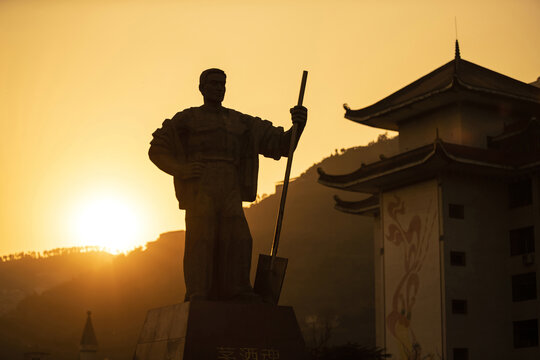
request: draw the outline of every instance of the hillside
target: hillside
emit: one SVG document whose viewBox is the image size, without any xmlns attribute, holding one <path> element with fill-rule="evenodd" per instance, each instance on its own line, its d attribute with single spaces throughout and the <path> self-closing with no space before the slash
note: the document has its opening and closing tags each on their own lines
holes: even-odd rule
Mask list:
<svg viewBox="0 0 540 360">
<path fill-rule="evenodd" d="M 4 261 L 0 261 L 0 316 L 14 309 L 19 302 L 27 296 L 40 293 L 75 277 L 83 271 L 94 268 L 98 268 L 112 260 L 113 254 L 86 248 L 69 248 L 67 249 L 53 249 L 38 256 L 34 253 L 30 254 L 21 253 L 4 256 Z"/>
<path fill-rule="evenodd" d="M 374 343 L 373 326 L 372 219 L 344 214 L 334 210 L 332 196 L 340 192 L 317 184 L 316 168 L 321 167 L 329 173 L 342 173 L 354 170 L 363 162 L 367 163 L 377 160 L 380 153 L 390 156 L 397 151 L 397 140 L 381 138 L 378 142 L 370 145 L 341 151 L 312 166 L 290 185 L 279 255 L 289 258 L 289 266 L 280 303 L 294 306 L 299 322 L 303 328 L 306 341 L 310 342 L 313 327 L 327 323 L 333 327 L 331 342 L 338 343 L 353 341 L 369 345 Z M 147 248 L 115 257 L 96 266 L 81 265 L 77 272 L 72 272 L 65 281 L 41 292 L 33 293 L 18 303 L 16 308 L 0 317 L 0 358 L 22 359 L 23 352 L 33 348 L 50 352 L 59 360 L 76 358 L 87 309 L 92 311 L 93 322 L 100 348 L 100 356 L 112 359 L 130 359 L 147 309 L 183 301 L 184 289 L 181 261 L 183 254 L 183 231 L 164 234 L 156 241 L 147 244 Z M 244 210 L 254 239 L 254 272 L 259 252 L 269 253 L 279 201 L 279 191 Z M 360 194 L 339 194 L 346 199 L 361 198 Z M 47 272 L 47 264 L 31 271 Z"/>
</svg>

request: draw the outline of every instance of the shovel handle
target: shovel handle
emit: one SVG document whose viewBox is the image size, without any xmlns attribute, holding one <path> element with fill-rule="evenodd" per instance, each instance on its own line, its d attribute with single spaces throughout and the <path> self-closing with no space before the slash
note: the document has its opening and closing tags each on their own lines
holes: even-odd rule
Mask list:
<svg viewBox="0 0 540 360">
<path fill-rule="evenodd" d="M 305 90 L 307 79 L 308 72 L 305 70 L 304 69 L 303 73 L 300 90 L 298 101 L 298 106 L 302 106 Z"/>
<path fill-rule="evenodd" d="M 277 221 L 270 255 L 272 256 L 271 263 L 271 269 L 273 269 L 274 260 L 277 254 L 279 243 L 280 234 L 281 230 L 287 193 L 292 163 L 298 129 L 298 124 L 294 122 L 291 131 L 291 135 L 285 175 L 282 191 Z M 308 72 L 304 70 L 303 73 L 300 90 L 298 101 L 298 106 L 302 106 L 305 90 Z"/>
</svg>

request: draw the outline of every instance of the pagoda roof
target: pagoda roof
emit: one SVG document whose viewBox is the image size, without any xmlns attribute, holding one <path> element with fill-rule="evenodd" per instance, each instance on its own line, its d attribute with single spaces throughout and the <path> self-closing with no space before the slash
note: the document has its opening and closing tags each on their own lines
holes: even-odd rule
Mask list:
<svg viewBox="0 0 540 360">
<path fill-rule="evenodd" d="M 520 172 L 540 166 L 540 152 L 532 152 L 519 154 L 493 149 L 485 149 L 443 142 L 437 138 L 433 143 L 361 167 L 352 173 L 340 175 L 333 175 L 327 174 L 319 167 L 319 183 L 331 187 L 350 191 L 376 194 L 381 189 L 395 188 L 407 184 L 435 177 L 442 170 L 458 170 L 462 172 L 475 173 L 482 175 L 515 176 Z"/>
<path fill-rule="evenodd" d="M 421 113 L 459 101 L 468 101 L 477 103 L 496 104 L 507 103 L 520 105 L 516 109 L 522 112 L 527 107 L 533 107 L 537 112 L 540 108 L 540 88 L 514 79 L 460 58 L 458 53 L 456 58 L 428 74 L 372 105 L 358 110 L 352 110 L 345 104 L 345 118 L 360 123 L 377 128 L 398 131 L 400 121 L 410 118 Z"/>
<path fill-rule="evenodd" d="M 87 318 L 86 322 L 81 339 L 80 346 L 81 351 L 96 351 L 98 345 L 96 336 L 93 327 L 91 319 L 91 313 L 89 310 L 87 313 Z"/>
</svg>

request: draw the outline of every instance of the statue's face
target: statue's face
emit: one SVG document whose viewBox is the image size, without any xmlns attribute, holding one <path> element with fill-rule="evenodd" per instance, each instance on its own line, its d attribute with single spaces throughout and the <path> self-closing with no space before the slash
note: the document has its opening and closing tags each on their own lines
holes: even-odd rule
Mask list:
<svg viewBox="0 0 540 360">
<path fill-rule="evenodd" d="M 205 100 L 209 100 L 211 102 L 215 102 L 220 103 L 224 100 L 225 91 L 226 77 L 219 73 L 210 73 L 202 85 L 200 90 Z"/>
</svg>

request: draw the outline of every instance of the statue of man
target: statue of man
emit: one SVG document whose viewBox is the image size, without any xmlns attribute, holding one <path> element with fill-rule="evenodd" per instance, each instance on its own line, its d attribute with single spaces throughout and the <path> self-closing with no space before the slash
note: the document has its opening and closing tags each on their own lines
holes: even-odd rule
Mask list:
<svg viewBox="0 0 540 360">
<path fill-rule="evenodd" d="M 252 239 L 242 208 L 242 201 L 254 201 L 257 193 L 258 159 L 259 154 L 276 159 L 288 155 L 292 130 L 285 132 L 282 127 L 274 127 L 271 122 L 247 115 L 222 106 L 225 92 L 226 76 L 222 70 L 213 68 L 201 72 L 199 89 L 204 99 L 203 106 L 185 109 L 163 123 L 153 134 L 149 154 L 151 161 L 161 170 L 173 176 L 176 194 L 181 209 L 185 209 L 186 237 L 184 261 L 184 274 L 186 286 L 186 301 L 209 300 L 240 301 L 258 301 L 249 280 L 251 263 Z M 296 106 L 290 110 L 292 121 L 298 124 L 298 138 L 302 132 L 307 119 L 307 108 Z"/>
</svg>

